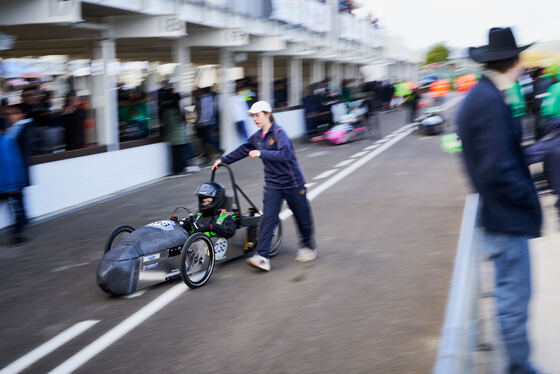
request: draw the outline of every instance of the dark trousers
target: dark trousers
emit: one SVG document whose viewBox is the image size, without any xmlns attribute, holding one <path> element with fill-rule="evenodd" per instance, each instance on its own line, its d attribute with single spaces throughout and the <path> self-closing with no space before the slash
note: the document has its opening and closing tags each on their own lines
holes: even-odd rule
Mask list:
<svg viewBox="0 0 560 374">
<path fill-rule="evenodd" d="M 202 146 L 207 149 L 204 151 L 208 154 L 212 151 L 207 148 L 208 144 L 212 145 L 216 150 L 216 151 L 220 151 L 220 146 L 218 141 L 214 137 L 212 133 L 214 129 L 215 125 L 207 125 L 203 126 L 198 126 L 196 129 L 198 135 L 202 142 Z"/>
<path fill-rule="evenodd" d="M 172 153 L 172 170 L 174 174 L 182 172 L 185 166 L 185 146 L 186 145 L 183 144 L 179 145 L 172 145 L 171 149 Z"/>
<path fill-rule="evenodd" d="M 18 191 L 7 194 L 9 193 L 4 193 L 0 195 L 2 200 L 7 200 L 11 211 L 14 216 L 15 220 L 14 230 L 14 234 L 17 235 L 21 234 L 24 230 L 28 223 L 28 221 L 25 210 L 22 191 Z"/>
<path fill-rule="evenodd" d="M 413 123 L 416 118 L 417 110 L 418 109 L 414 106 L 411 106 L 410 109 L 408 123 Z"/>
<path fill-rule="evenodd" d="M 313 236 L 313 222 L 310 205 L 306 193 L 306 188 L 302 185 L 301 187 L 290 189 L 276 189 L 265 187 L 263 199 L 264 207 L 263 217 L 261 223 L 256 252 L 263 257 L 269 258 L 269 252 L 274 230 L 278 224 L 280 211 L 284 198 L 292 211 L 296 220 L 300 235 L 300 246 L 312 249 L 316 248 Z"/>
</svg>

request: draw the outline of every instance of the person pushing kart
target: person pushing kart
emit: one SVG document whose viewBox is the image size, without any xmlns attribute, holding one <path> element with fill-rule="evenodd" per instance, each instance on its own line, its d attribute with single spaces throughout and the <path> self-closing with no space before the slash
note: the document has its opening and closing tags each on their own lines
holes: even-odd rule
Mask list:
<svg viewBox="0 0 560 374">
<path fill-rule="evenodd" d="M 227 239 L 233 236 L 236 231 L 236 225 L 232 216 L 226 213 L 226 209 L 220 208 L 224 205 L 225 199 L 225 189 L 220 183 L 214 182 L 203 183 L 194 193 L 198 196 L 199 204 L 199 209 L 195 217 L 191 220 L 184 220 L 183 227 L 188 233 L 199 232 L 206 233 L 209 237 L 216 236 L 223 237 Z"/>
<path fill-rule="evenodd" d="M 272 237 L 279 220 L 279 214 L 284 199 L 295 216 L 301 239 L 301 246 L 297 254 L 296 261 L 303 262 L 314 260 L 317 256 L 313 234 L 313 223 L 310 205 L 307 196 L 307 191 L 303 174 L 297 161 L 294 148 L 286 132 L 276 124 L 271 112 L 272 110 L 270 104 L 264 101 L 259 101 L 251 106 L 249 113 L 255 123 L 260 129 L 251 136 L 246 142 L 230 153 L 215 161 L 212 167 L 213 171 L 222 163 L 228 165 L 246 157 L 263 159 L 265 179 L 263 216 L 258 237 L 256 253 L 247 260 L 249 265 L 265 271 L 270 271 L 270 249 Z"/>
</svg>

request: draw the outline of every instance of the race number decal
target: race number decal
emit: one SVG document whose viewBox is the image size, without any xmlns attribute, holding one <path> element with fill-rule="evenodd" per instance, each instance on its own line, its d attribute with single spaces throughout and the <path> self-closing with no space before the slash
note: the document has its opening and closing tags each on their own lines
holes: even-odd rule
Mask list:
<svg viewBox="0 0 560 374">
<path fill-rule="evenodd" d="M 228 244 L 227 239 L 223 238 L 220 238 L 214 243 L 215 260 L 219 261 L 220 260 L 224 259 L 226 254 Z"/>
<path fill-rule="evenodd" d="M 174 223 L 173 221 L 165 220 L 163 221 L 159 221 L 151 223 L 145 226 L 152 227 L 166 231 L 171 231 L 175 228 L 173 228 Z"/>
</svg>

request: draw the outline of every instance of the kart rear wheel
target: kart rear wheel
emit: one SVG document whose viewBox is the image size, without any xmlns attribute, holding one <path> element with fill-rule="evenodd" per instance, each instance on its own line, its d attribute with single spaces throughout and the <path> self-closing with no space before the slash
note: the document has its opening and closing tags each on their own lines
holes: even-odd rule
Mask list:
<svg viewBox="0 0 560 374">
<path fill-rule="evenodd" d="M 104 253 L 106 253 L 119 243 L 119 242 L 135 230 L 135 228 L 131 226 L 127 225 L 122 225 L 113 230 L 113 231 L 110 235 L 106 243 L 106 245 L 104 249 Z"/>
<path fill-rule="evenodd" d="M 272 257 L 277 255 L 281 249 L 283 244 L 282 229 L 282 225 L 280 220 L 278 224 L 273 233 L 269 254 Z"/>
<path fill-rule="evenodd" d="M 214 268 L 215 262 L 215 257 L 213 245 L 210 239 L 203 233 L 198 232 L 188 238 L 183 247 L 181 255 L 180 266 L 180 272 L 183 280 L 189 288 L 197 288 L 204 285 L 210 278 Z"/>
</svg>

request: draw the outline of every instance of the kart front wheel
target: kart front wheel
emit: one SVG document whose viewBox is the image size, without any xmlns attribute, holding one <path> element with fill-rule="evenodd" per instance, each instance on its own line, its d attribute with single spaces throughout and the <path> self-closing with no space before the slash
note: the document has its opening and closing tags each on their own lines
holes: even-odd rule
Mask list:
<svg viewBox="0 0 560 374">
<path fill-rule="evenodd" d="M 273 233 L 273 236 L 271 240 L 271 244 L 269 254 L 272 257 L 277 255 L 281 249 L 282 247 L 283 242 L 282 231 L 282 225 L 280 220 L 278 224 Z"/>
<path fill-rule="evenodd" d="M 203 233 L 198 232 L 188 238 L 183 247 L 181 255 L 180 266 L 180 272 L 183 280 L 189 288 L 197 288 L 204 285 L 209 279 L 213 271 L 215 263 L 215 257 L 213 245 L 210 239 Z"/>
<path fill-rule="evenodd" d="M 131 226 L 127 225 L 122 225 L 113 230 L 113 231 L 110 235 L 105 246 L 104 253 L 106 253 L 119 243 L 122 240 L 132 232 L 136 229 L 135 228 Z"/>
</svg>

